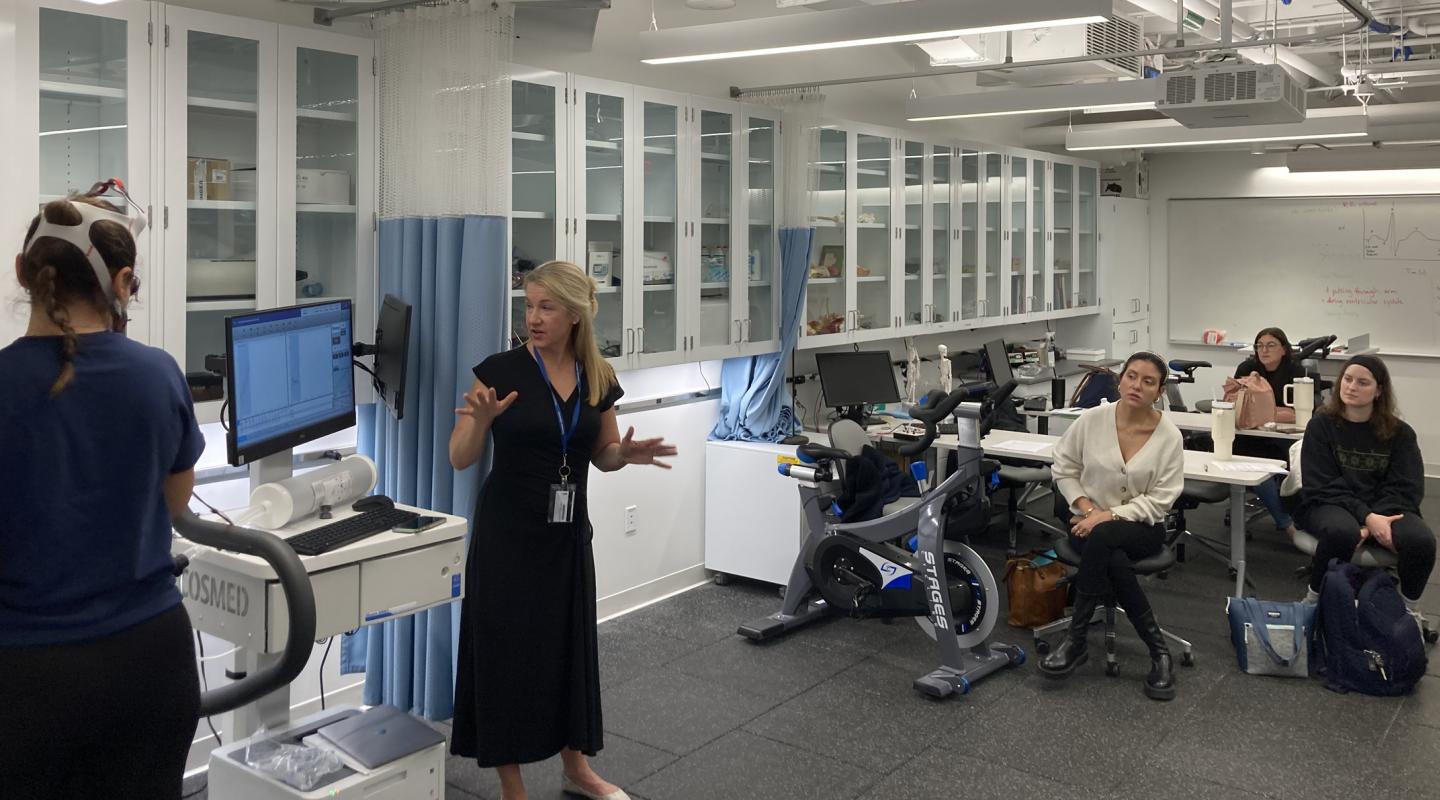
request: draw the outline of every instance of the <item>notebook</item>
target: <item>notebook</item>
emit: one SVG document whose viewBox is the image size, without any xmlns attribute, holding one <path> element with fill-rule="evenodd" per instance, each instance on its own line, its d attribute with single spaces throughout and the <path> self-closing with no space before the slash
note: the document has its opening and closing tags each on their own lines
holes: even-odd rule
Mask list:
<svg viewBox="0 0 1440 800">
<path fill-rule="evenodd" d="M 339 722 L 320 728 L 318 733 L 346 754 L 370 770 L 444 741 L 444 736 L 417 719 L 393 706 L 379 705 Z"/>
</svg>

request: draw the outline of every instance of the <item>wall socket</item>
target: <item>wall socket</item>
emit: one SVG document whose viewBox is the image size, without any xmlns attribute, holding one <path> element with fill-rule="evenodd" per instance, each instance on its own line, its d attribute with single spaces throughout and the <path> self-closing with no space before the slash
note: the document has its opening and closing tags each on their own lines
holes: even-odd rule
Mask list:
<svg viewBox="0 0 1440 800">
<path fill-rule="evenodd" d="M 638 518 L 637 506 L 633 505 L 625 506 L 624 519 L 624 532 L 627 534 L 633 534 L 637 532 L 638 528 L 637 516 Z"/>
</svg>

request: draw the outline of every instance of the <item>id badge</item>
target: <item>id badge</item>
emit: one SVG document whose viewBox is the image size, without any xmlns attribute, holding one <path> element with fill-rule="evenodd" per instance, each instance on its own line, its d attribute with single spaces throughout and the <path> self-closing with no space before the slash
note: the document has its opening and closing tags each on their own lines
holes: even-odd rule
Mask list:
<svg viewBox="0 0 1440 800">
<path fill-rule="evenodd" d="M 551 484 L 550 488 L 549 521 L 553 524 L 563 524 L 572 522 L 575 500 L 575 489 L 573 485 L 567 483 Z"/>
</svg>

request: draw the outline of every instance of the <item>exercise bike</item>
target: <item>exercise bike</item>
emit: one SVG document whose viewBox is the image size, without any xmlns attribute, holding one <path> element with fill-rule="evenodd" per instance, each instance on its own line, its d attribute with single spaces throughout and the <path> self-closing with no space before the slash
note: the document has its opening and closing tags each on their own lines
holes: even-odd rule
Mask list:
<svg viewBox="0 0 1440 800">
<path fill-rule="evenodd" d="M 989 488 L 999 464 L 985 459 L 979 443 L 993 422 L 994 410 L 1009 397 L 1016 384 L 1010 380 L 982 402 L 966 402 L 968 389 L 941 396 L 937 391 L 910 415 L 924 424 L 924 436 L 899 448 L 904 456 L 924 453 L 937 436 L 937 424 L 954 414 L 959 442 L 956 471 L 910 505 L 875 520 L 843 524 L 827 512 L 839 494 L 841 471 L 849 452 L 815 444 L 799 446 L 800 465 L 781 465 L 780 472 L 801 482 L 800 495 L 810 533 L 795 561 L 779 612 L 739 627 L 738 633 L 756 642 L 772 639 L 829 615 L 842 613 L 857 618 L 913 617 L 938 646 L 940 667 L 914 681 L 913 688 L 934 699 L 968 693 L 974 682 L 1006 666 L 1024 664 L 1025 652 L 1018 646 L 988 642 L 998 617 L 999 594 L 993 574 L 980 556 L 966 544 L 945 540 L 946 518 L 959 514 L 970 527 L 981 529 L 989 522 Z"/>
</svg>

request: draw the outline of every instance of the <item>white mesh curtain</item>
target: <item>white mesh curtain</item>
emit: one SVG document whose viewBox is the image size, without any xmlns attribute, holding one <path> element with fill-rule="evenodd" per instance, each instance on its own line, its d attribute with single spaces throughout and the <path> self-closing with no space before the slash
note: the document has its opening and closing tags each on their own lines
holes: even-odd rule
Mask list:
<svg viewBox="0 0 1440 800">
<path fill-rule="evenodd" d="M 743 102 L 768 106 L 778 110 L 782 129 L 781 145 L 782 173 L 779 180 L 780 228 L 807 228 L 811 226 L 811 213 L 818 181 L 819 135 L 823 115 L 824 97 L 817 88 L 799 88 L 744 95 Z"/>
<path fill-rule="evenodd" d="M 380 214 L 382 219 L 480 214 L 508 215 L 510 157 L 510 65 L 513 37 L 513 15 L 508 3 L 495 10 L 490 3 L 459 0 L 443 5 L 418 7 L 382 14 L 374 22 L 379 35 L 379 104 Z"/>
</svg>

